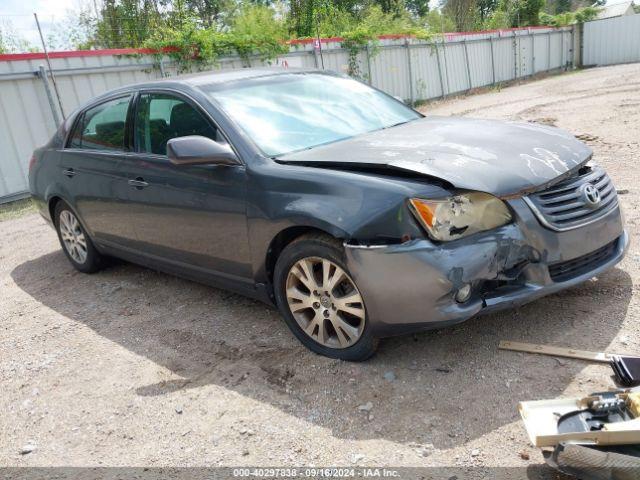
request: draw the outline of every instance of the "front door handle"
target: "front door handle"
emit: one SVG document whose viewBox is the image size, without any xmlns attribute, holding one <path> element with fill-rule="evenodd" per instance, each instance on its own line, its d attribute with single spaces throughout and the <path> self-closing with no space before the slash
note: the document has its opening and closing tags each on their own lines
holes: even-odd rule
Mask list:
<svg viewBox="0 0 640 480">
<path fill-rule="evenodd" d="M 63 170 L 63 174 L 68 177 L 71 178 L 76 175 L 76 173 L 73 168 L 70 168 Z"/>
<path fill-rule="evenodd" d="M 144 181 L 143 177 L 138 177 L 135 179 L 128 180 L 128 184 L 133 187 L 137 189 L 142 189 L 148 186 L 148 183 Z"/>
</svg>

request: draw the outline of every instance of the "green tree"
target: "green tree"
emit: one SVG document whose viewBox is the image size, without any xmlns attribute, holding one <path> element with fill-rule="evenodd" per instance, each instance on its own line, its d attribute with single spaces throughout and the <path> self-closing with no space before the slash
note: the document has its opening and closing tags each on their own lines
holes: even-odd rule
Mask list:
<svg viewBox="0 0 640 480">
<path fill-rule="evenodd" d="M 422 21 L 427 31 L 432 33 L 451 32 L 456 30 L 456 25 L 454 20 L 440 10 L 435 9 L 428 12 L 428 14 L 423 17 Z"/>
<path fill-rule="evenodd" d="M 556 0 L 555 5 L 555 12 L 553 13 L 557 14 L 561 13 L 568 12 L 571 10 L 572 5 L 572 1 L 570 0 Z"/>
<path fill-rule="evenodd" d="M 511 27 L 511 20 L 508 13 L 505 11 L 500 9 L 496 9 L 488 16 L 483 24 L 483 29 L 487 30 L 504 29 Z"/>
<path fill-rule="evenodd" d="M 315 31 L 317 26 L 320 3 L 318 0 L 290 0 L 290 11 L 288 20 L 290 32 L 297 37 L 310 37 L 315 35 Z"/>
<path fill-rule="evenodd" d="M 544 12 L 541 12 L 540 17 L 540 22 L 546 25 L 558 27 L 565 26 L 577 23 L 583 23 L 595 19 L 598 15 L 600 9 L 593 7 L 585 7 L 572 12 L 565 12 L 555 15 L 550 15 Z"/>
<path fill-rule="evenodd" d="M 406 0 L 405 3 L 407 10 L 412 14 L 417 17 L 423 17 L 428 14 L 429 10 L 429 0 Z"/>
<path fill-rule="evenodd" d="M 545 0 L 521 0 L 516 4 L 517 6 L 515 11 L 517 20 L 517 26 L 532 26 L 539 25 L 539 16 L 545 4 Z"/>
<path fill-rule="evenodd" d="M 448 0 L 444 6 L 443 11 L 454 20 L 457 31 L 468 31 L 475 30 L 479 24 L 479 12 L 476 0 Z"/>
<path fill-rule="evenodd" d="M 186 0 L 184 4 L 184 8 L 189 11 L 198 18 L 202 25 L 208 28 L 222 23 L 228 18 L 233 7 L 231 0 Z M 255 2 L 254 3 L 267 5 L 271 2 Z"/>
<path fill-rule="evenodd" d="M 404 0 L 375 0 L 374 5 L 378 5 L 384 13 L 389 14 L 396 16 L 402 16 L 406 11 Z"/>
<path fill-rule="evenodd" d="M 493 12 L 497 9 L 498 5 L 498 0 L 476 0 L 477 9 L 480 17 L 480 20 L 484 22 L 486 20 L 490 17 Z"/>
<path fill-rule="evenodd" d="M 16 31 L 12 23 L 8 20 L 0 20 L 0 54 L 11 53 L 19 53 L 37 50 L 25 39 Z"/>
<path fill-rule="evenodd" d="M 576 23 L 582 23 L 586 22 L 591 21 L 597 18 L 599 13 L 601 9 L 594 7 L 585 7 L 574 12 L 574 15 Z"/>
<path fill-rule="evenodd" d="M 250 44 L 263 44 L 274 48 L 278 45 L 283 44 L 287 38 L 287 31 L 285 23 L 281 16 L 276 16 L 276 12 L 274 8 L 263 5 L 251 4 L 244 4 L 232 19 L 230 33 L 238 40 L 245 39 Z"/>
<path fill-rule="evenodd" d="M 149 38 L 155 30 L 163 25 L 161 7 L 165 7 L 157 0 L 104 0 L 95 27 L 94 43 L 96 47 L 109 48 L 139 47 Z M 173 6 L 180 6 L 185 2 L 182 0 L 173 2 Z"/>
<path fill-rule="evenodd" d="M 501 0 L 498 9 L 506 13 L 509 19 L 509 23 L 511 27 L 535 26 L 540 24 L 540 15 L 545 4 L 545 0 Z"/>
</svg>

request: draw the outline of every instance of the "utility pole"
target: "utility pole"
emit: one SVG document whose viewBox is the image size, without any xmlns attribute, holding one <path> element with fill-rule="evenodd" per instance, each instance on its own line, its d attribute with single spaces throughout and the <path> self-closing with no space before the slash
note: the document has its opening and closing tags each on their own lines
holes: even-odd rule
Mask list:
<svg viewBox="0 0 640 480">
<path fill-rule="evenodd" d="M 34 12 L 34 16 L 35 20 L 39 33 L 45 57 L 48 67 L 51 78 L 54 88 L 63 120 L 66 119 L 61 99 L 57 85 L 51 65 L 49 56 L 43 35 L 40 24 L 38 18 L 37 13 Z"/>
</svg>

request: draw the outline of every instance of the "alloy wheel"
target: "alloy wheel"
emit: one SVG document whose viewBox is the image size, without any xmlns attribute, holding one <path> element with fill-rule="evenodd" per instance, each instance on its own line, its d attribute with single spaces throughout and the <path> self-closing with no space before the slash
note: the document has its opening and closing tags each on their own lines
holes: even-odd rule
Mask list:
<svg viewBox="0 0 640 480">
<path fill-rule="evenodd" d="M 65 248 L 67 252 L 76 263 L 84 264 L 87 258 L 87 244 L 86 239 L 79 222 L 73 213 L 67 210 L 63 210 L 60 214 L 59 219 L 59 225 L 61 237 Z"/>
<path fill-rule="evenodd" d="M 306 334 L 321 345 L 331 348 L 346 348 L 356 343 L 364 331 L 366 315 L 363 299 L 354 282 L 344 270 L 334 263 L 326 259 L 317 257 L 308 257 L 298 260 L 289 271 L 286 283 L 286 297 L 290 311 L 298 324 Z"/>
</svg>

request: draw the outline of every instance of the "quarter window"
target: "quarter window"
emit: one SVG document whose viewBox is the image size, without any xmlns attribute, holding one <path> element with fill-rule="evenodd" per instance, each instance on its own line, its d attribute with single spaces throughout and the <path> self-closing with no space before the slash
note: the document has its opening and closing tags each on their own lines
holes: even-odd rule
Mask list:
<svg viewBox="0 0 640 480">
<path fill-rule="evenodd" d="M 70 142 L 70 147 L 97 150 L 108 150 L 121 151 L 125 150 L 125 126 L 130 97 L 128 96 L 106 102 L 86 110 L 77 123 Z"/>
<path fill-rule="evenodd" d="M 188 103 L 181 99 L 172 95 L 156 93 L 149 93 L 140 96 L 136 117 L 136 143 L 138 151 L 162 155 L 166 155 L 167 142 L 173 138 L 192 135 L 204 136 L 216 141 L 225 141 L 218 131 L 204 118 L 202 114 Z"/>
</svg>

